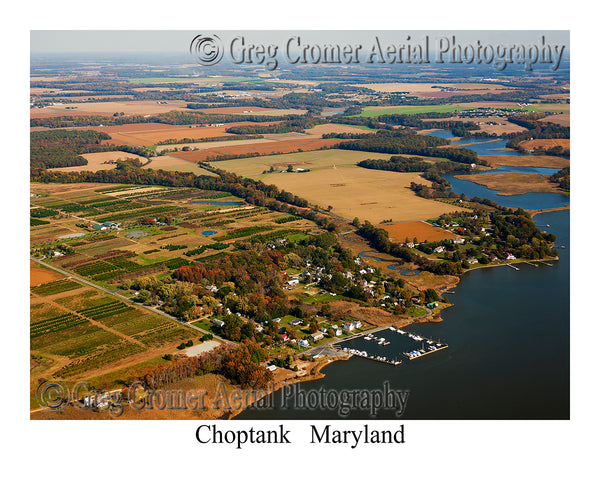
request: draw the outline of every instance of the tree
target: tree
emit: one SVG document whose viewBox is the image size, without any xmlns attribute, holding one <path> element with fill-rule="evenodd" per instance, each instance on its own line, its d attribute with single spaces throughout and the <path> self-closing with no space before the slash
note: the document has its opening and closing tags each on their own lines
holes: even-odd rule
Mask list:
<svg viewBox="0 0 600 480">
<path fill-rule="evenodd" d="M 293 172 L 293 167 L 290 163 L 287 167 L 287 172 Z"/>
<path fill-rule="evenodd" d="M 312 333 L 316 333 L 319 329 L 318 323 L 314 320 L 309 323 L 309 331 L 312 335 Z"/>
</svg>

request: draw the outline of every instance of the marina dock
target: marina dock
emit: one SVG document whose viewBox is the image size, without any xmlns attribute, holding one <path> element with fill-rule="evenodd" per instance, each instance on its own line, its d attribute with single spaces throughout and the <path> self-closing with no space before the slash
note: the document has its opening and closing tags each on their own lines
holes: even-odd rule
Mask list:
<svg viewBox="0 0 600 480">
<path fill-rule="evenodd" d="M 371 331 L 354 336 L 353 338 L 335 345 L 335 348 L 345 353 L 396 366 L 402 364 L 402 356 L 411 360 L 448 348 L 448 345 L 441 342 L 433 340 L 391 326 L 384 329 L 379 329 L 375 332 Z M 385 333 L 386 337 L 380 336 L 376 336 L 375 333 L 381 334 Z M 347 342 L 350 345 L 342 345 Z"/>
</svg>

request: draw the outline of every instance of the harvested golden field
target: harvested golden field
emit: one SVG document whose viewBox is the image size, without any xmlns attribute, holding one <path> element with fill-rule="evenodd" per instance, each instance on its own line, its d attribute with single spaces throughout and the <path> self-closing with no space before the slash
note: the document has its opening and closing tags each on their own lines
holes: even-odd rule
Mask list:
<svg viewBox="0 0 600 480">
<path fill-rule="evenodd" d="M 63 276 L 56 272 L 40 266 L 31 261 L 30 262 L 30 286 L 35 286 L 39 285 L 63 278 Z"/>
<path fill-rule="evenodd" d="M 143 168 L 154 169 L 160 169 L 168 171 L 189 172 L 199 175 L 204 175 L 215 176 L 217 175 L 201 168 L 194 162 L 187 161 L 182 159 L 167 155 L 152 157 L 150 163 L 146 164 Z"/>
<path fill-rule="evenodd" d="M 51 169 L 52 171 L 71 172 L 76 172 L 87 171 L 96 172 L 102 170 L 108 170 L 116 168 L 116 163 L 108 163 L 111 162 L 122 161 L 135 158 L 140 160 L 143 164 L 147 162 L 145 158 L 135 154 L 118 151 L 112 151 L 108 152 L 101 152 L 85 154 L 80 155 L 88 161 L 88 165 L 55 168 Z"/>
<path fill-rule="evenodd" d="M 444 213 L 448 213 L 464 209 L 416 196 L 409 188 L 411 182 L 430 184 L 417 173 L 403 173 L 364 169 L 353 165 L 339 166 L 324 168 L 304 173 L 271 173 L 263 181 L 295 194 L 323 208 L 332 207 L 332 213 L 352 221 L 354 217 L 377 224 L 390 219 L 395 222 L 404 222 L 435 218 Z"/>
<path fill-rule="evenodd" d="M 519 146 L 525 149 L 539 149 L 546 150 L 558 146 L 568 149 L 570 148 L 570 139 L 534 139 L 521 142 Z"/>
<path fill-rule="evenodd" d="M 523 194 L 528 193 L 562 193 L 557 184 L 549 182 L 548 176 L 532 173 L 519 173 L 511 172 L 509 173 L 496 173 L 468 175 L 456 175 L 456 178 L 473 182 L 499 192 L 498 195 L 506 196 Z"/>
<path fill-rule="evenodd" d="M 263 155 L 280 154 L 295 152 L 299 150 L 304 151 L 311 151 L 320 149 L 324 147 L 331 147 L 341 142 L 338 139 L 305 138 L 301 139 L 248 145 L 239 145 L 223 147 L 187 152 L 175 152 L 171 156 L 194 162 L 201 162 L 224 155 L 246 155 L 250 156 L 256 153 Z"/>
<path fill-rule="evenodd" d="M 204 142 L 186 143 L 166 145 L 161 145 L 157 146 L 156 151 L 161 152 L 165 150 L 171 150 L 176 149 L 180 150 L 185 147 L 187 147 L 191 150 L 203 150 L 224 147 L 238 145 L 249 145 L 273 142 L 273 140 L 266 138 L 239 140 L 235 140 L 235 136 L 231 135 L 232 140 L 228 140 L 209 142 Z"/>
<path fill-rule="evenodd" d="M 561 114 L 550 115 L 546 117 L 545 117 L 541 120 L 557 124 L 561 126 L 569 127 L 570 125 L 570 113 L 559 113 Z"/>
<path fill-rule="evenodd" d="M 557 168 L 562 168 L 570 166 L 570 160 L 562 157 L 543 155 L 527 155 L 523 156 L 507 155 L 481 155 L 479 158 L 488 162 L 494 168 L 501 166 L 515 166 L 534 167 Z"/>
<path fill-rule="evenodd" d="M 216 108 L 211 108 L 196 110 L 199 112 L 209 114 L 238 114 L 259 115 L 272 116 L 295 115 L 303 115 L 308 111 L 301 109 L 276 109 L 260 107 L 214 107 Z"/>
<path fill-rule="evenodd" d="M 214 137 L 230 136 L 234 138 L 234 134 L 227 133 L 226 129 L 235 126 L 249 125 L 249 122 L 239 122 L 226 124 L 222 126 L 209 127 L 195 126 L 167 125 L 149 123 L 147 124 L 136 124 L 106 127 L 94 127 L 93 130 L 99 131 L 107 133 L 115 140 L 136 145 L 153 145 L 161 142 L 173 140 L 175 141 L 182 140 L 186 138 L 193 139 L 200 139 Z"/>
<path fill-rule="evenodd" d="M 119 101 L 88 103 L 67 103 L 60 105 L 54 105 L 39 110 L 50 112 L 53 114 L 65 115 L 80 114 L 91 115 L 89 114 L 111 116 L 116 112 L 122 112 L 126 115 L 152 115 L 169 112 L 174 110 L 183 111 L 190 111 L 187 107 L 185 102 L 173 101 L 166 103 L 159 103 L 153 100 L 146 100 L 142 101 Z M 33 109 L 31 113 L 32 118 L 35 118 Z"/>
<path fill-rule="evenodd" d="M 378 227 L 387 231 L 389 235 L 389 239 L 394 242 L 400 243 L 404 243 L 407 238 L 411 241 L 416 237 L 418 242 L 425 242 L 438 241 L 455 238 L 459 237 L 453 233 L 438 227 L 432 225 L 423 221 L 419 221 L 417 222 L 411 222 L 392 224 Z"/>
<path fill-rule="evenodd" d="M 273 173 L 263 173 L 272 167 L 276 172 L 287 169 L 288 164 L 298 168 L 317 170 L 346 165 L 353 165 L 365 159 L 379 159 L 388 160 L 392 155 L 358 151 L 334 149 L 328 149 L 310 152 L 304 152 L 258 157 L 251 157 L 214 162 L 213 166 L 244 176 L 262 180 L 266 183 L 272 183 L 268 180 Z"/>
<path fill-rule="evenodd" d="M 399 83 L 377 83 L 353 85 L 360 87 L 368 88 L 377 92 L 387 93 L 398 92 L 407 92 L 413 95 L 432 98 L 439 97 L 446 97 L 458 95 L 480 95 L 490 93 L 498 93 L 504 91 L 512 90 L 513 88 L 500 84 L 468 83 Z"/>
</svg>

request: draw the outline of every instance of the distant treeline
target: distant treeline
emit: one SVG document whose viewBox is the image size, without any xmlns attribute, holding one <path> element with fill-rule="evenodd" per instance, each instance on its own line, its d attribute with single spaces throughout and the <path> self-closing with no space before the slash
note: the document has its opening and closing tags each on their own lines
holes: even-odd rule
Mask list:
<svg viewBox="0 0 600 480">
<path fill-rule="evenodd" d="M 327 120 L 309 117 L 303 117 L 267 125 L 255 125 L 235 126 L 226 129 L 226 132 L 240 135 L 261 134 L 290 133 L 288 132 L 302 132 L 315 126 L 320 124 L 327 123 Z"/>
<path fill-rule="evenodd" d="M 264 115 L 232 114 L 206 114 L 197 112 L 171 111 L 162 114 L 152 115 L 148 117 L 141 115 L 114 116 L 88 115 L 66 115 L 57 117 L 37 118 L 30 119 L 30 127 L 39 127 L 58 128 L 82 126 L 117 125 L 136 123 L 161 123 L 175 125 L 208 124 L 238 122 L 254 122 L 259 123 L 267 121 L 282 121 L 303 118 L 303 115 L 293 115 L 271 116 L 266 119 Z"/>
</svg>

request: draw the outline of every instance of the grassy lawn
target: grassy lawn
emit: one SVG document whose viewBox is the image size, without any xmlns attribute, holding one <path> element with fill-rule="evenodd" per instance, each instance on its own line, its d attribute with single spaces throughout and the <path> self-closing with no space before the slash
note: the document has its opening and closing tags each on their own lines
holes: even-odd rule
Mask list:
<svg viewBox="0 0 600 480">
<path fill-rule="evenodd" d="M 427 313 L 427 311 L 420 307 L 412 306 L 407 310 L 407 314 L 411 317 L 417 317 L 423 315 Z"/>
</svg>

